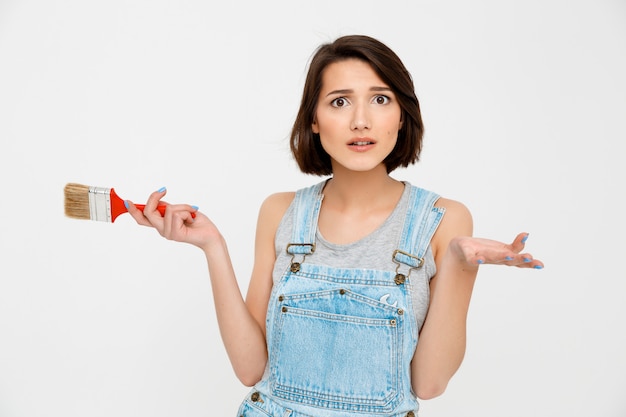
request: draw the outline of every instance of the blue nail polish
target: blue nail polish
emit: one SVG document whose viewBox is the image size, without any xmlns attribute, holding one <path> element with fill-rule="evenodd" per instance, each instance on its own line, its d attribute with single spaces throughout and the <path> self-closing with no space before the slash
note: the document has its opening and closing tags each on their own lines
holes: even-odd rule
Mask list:
<svg viewBox="0 0 626 417">
<path fill-rule="evenodd" d="M 128 200 L 124 200 L 124 205 L 127 210 L 129 207 L 129 205 Z"/>
<path fill-rule="evenodd" d="M 166 187 L 162 187 L 158 190 L 156 191 L 160 193 L 165 191 L 166 189 Z"/>
<path fill-rule="evenodd" d="M 483 264 L 484 262 L 484 261 L 480 259 L 478 260 L 477 261 L 478 264 Z"/>
<path fill-rule="evenodd" d="M 526 237 L 525 235 L 521 241 L 522 244 L 525 244 L 527 240 L 529 235 L 527 233 Z"/>
<path fill-rule="evenodd" d="M 505 259 L 509 261 L 514 259 L 512 258 L 514 257 L 509 256 L 508 255 Z"/>
<path fill-rule="evenodd" d="M 523 261 L 527 263 L 532 261 L 530 260 L 532 259 L 527 258 L 524 258 Z"/>
<path fill-rule="evenodd" d="M 193 210 L 197 211 L 199 208 L 198 206 L 194 205 L 191 206 Z"/>
<path fill-rule="evenodd" d="M 537 269 L 543 269 L 543 266 L 539 265 L 536 265 L 532 268 Z"/>
</svg>

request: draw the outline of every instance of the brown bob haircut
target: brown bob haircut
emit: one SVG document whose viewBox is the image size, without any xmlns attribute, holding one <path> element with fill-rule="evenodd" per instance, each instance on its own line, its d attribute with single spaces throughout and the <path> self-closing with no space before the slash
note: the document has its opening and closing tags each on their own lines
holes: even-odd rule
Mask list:
<svg viewBox="0 0 626 417">
<path fill-rule="evenodd" d="M 324 176 L 333 174 L 330 157 L 323 148 L 318 134 L 313 133 L 312 126 L 315 116 L 325 68 L 332 63 L 355 58 L 368 63 L 382 80 L 388 85 L 397 97 L 401 110 L 402 127 L 399 131 L 396 145 L 384 161 L 388 173 L 400 166 L 405 167 L 418 161 L 422 146 L 422 140 L 424 131 L 419 104 L 411 76 L 397 55 L 388 46 L 373 38 L 362 35 L 351 35 L 338 38 L 334 42 L 321 45 L 314 54 L 310 63 L 305 83 L 300 107 L 293 126 L 290 139 L 290 149 L 302 173 Z"/>
</svg>

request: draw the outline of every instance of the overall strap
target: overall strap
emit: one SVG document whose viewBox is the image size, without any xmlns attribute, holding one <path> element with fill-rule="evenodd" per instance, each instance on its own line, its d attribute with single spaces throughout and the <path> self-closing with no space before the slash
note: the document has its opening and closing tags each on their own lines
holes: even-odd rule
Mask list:
<svg viewBox="0 0 626 417">
<path fill-rule="evenodd" d="M 305 255 L 313 253 L 315 249 L 315 238 L 317 229 L 317 225 L 321 204 L 323 197 L 321 191 L 326 181 L 311 186 L 297 191 L 294 201 L 294 223 L 291 240 L 286 249 L 289 254 L 303 254 Z"/>
<path fill-rule="evenodd" d="M 415 268 L 420 268 L 423 264 L 425 255 L 431 240 L 444 215 L 445 209 L 443 208 L 434 207 L 435 202 L 439 199 L 439 195 L 435 193 L 413 186 L 411 188 L 406 215 L 403 228 L 398 245 L 398 249 L 394 251 L 393 257 L 393 261 L 400 266 L 401 263 L 409 266 L 409 270 Z"/>
</svg>

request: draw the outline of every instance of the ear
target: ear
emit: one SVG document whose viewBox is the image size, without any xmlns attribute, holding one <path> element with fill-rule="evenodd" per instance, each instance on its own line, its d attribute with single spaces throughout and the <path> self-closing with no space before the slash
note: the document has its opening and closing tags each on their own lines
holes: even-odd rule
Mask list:
<svg viewBox="0 0 626 417">
<path fill-rule="evenodd" d="M 400 119 L 399 123 L 398 130 L 401 130 L 403 126 L 403 120 L 404 118 L 402 113 Z"/>
<path fill-rule="evenodd" d="M 316 119 L 314 119 L 311 126 L 312 132 L 315 134 L 319 134 L 319 127 Z"/>
</svg>

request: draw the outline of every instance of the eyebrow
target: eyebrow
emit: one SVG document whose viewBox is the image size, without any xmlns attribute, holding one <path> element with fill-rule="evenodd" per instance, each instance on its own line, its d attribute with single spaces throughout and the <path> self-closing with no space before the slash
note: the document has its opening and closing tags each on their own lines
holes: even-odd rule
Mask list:
<svg viewBox="0 0 626 417">
<path fill-rule="evenodd" d="M 352 93 L 355 91 L 351 89 L 340 89 L 338 90 L 334 90 L 330 92 L 325 96 L 327 97 L 333 95 L 334 95 L 341 94 L 339 95 Z M 387 87 L 382 87 L 374 86 L 369 89 L 369 91 L 376 92 L 392 92 L 391 88 Z"/>
</svg>

